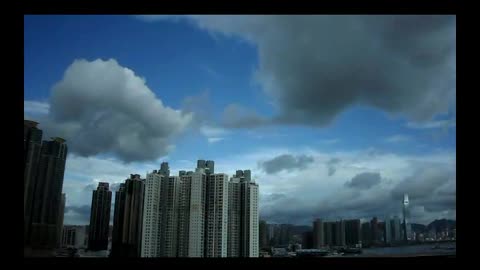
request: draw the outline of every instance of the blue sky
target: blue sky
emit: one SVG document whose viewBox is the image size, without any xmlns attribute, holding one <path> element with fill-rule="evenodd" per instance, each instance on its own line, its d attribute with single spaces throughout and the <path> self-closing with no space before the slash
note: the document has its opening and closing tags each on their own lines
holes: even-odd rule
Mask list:
<svg viewBox="0 0 480 270">
<path fill-rule="evenodd" d="M 355 153 L 374 149 L 379 153 L 401 157 L 430 157 L 437 154 L 454 157 L 456 152 L 455 103 L 446 110 L 439 110 L 427 120 L 418 121 L 409 116 L 409 104 L 393 112 L 366 98 L 361 98 L 341 108 L 330 123 L 319 125 L 301 121 L 287 124 L 278 122 L 245 128 L 221 125 L 226 108 L 234 104 L 269 120 L 290 108 L 276 99 L 275 89 L 267 89 L 265 77 L 258 77 L 258 71 L 269 73 L 269 50 L 265 49 L 271 41 L 267 36 L 284 38 L 280 34 L 268 32 L 270 21 L 253 18 L 239 19 L 231 24 L 228 18 L 197 18 L 189 19 L 153 18 L 142 18 L 130 16 L 24 16 L 24 94 L 26 117 L 35 118 L 42 124 L 41 118 L 46 114 L 37 108 L 52 107 L 51 101 L 53 85 L 63 80 L 65 71 L 78 59 L 83 59 L 90 63 L 98 59 L 105 61 L 113 58 L 119 66 L 133 71 L 136 77 L 144 78 L 147 86 L 166 107 L 185 112 L 187 100 L 198 100 L 200 105 L 193 113 L 193 119 L 167 140 L 174 147 L 153 159 L 125 162 L 115 149 L 95 154 L 72 150 L 72 162 L 84 162 L 88 159 L 107 160 L 140 169 L 157 168 L 161 160 L 167 160 L 174 169 L 193 169 L 193 167 L 180 168 L 194 163 L 199 158 L 216 160 L 217 167 L 230 174 L 236 169 L 251 167 L 261 185 L 263 179 L 276 178 L 263 172 L 261 163 L 282 154 L 313 155 L 327 156 L 342 153 L 350 157 Z M 81 177 L 74 169 L 68 170 L 68 163 L 64 190 L 67 194 L 67 205 L 76 206 L 89 204 L 88 194 L 69 197 L 69 187 L 78 189 L 82 185 L 89 185 L 102 178 L 84 173 Z M 297 41 L 285 39 L 285 44 L 291 41 L 292 45 L 279 45 L 277 58 L 292 51 Z M 265 24 L 265 34 L 259 35 L 253 30 L 243 30 L 252 23 Z M 122 182 L 127 176 L 100 174 L 112 183 Z M 319 105 L 310 111 L 314 114 L 327 102 L 319 91 Z M 263 196 L 267 197 L 278 192 L 271 188 L 266 188 Z M 353 172 L 338 181 L 348 181 L 359 172 Z M 428 100 L 418 104 L 429 109 Z M 274 185 L 265 179 L 265 188 Z M 397 181 L 403 181 L 407 176 L 398 177 Z M 281 78 L 277 78 L 277 86 L 281 86 Z M 257 152 L 262 158 L 253 158 Z M 298 89 L 298 94 L 302 96 L 302 89 Z M 241 165 L 242 155 L 246 161 Z M 211 20 L 218 20 L 214 26 Z"/>
</svg>

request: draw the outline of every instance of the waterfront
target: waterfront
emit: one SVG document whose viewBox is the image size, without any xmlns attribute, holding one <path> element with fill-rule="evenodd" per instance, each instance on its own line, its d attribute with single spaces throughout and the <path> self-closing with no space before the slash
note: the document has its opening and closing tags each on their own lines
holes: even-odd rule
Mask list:
<svg viewBox="0 0 480 270">
<path fill-rule="evenodd" d="M 447 243 L 432 244 L 412 245 L 407 246 L 391 247 L 373 248 L 363 249 L 361 254 L 343 255 L 343 257 L 394 257 L 421 256 L 444 255 L 456 255 L 456 242 L 449 242 Z"/>
</svg>

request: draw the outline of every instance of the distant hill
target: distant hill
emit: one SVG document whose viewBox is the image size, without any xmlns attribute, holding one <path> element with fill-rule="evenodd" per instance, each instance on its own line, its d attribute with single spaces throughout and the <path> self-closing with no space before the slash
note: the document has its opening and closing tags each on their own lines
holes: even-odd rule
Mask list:
<svg viewBox="0 0 480 270">
<path fill-rule="evenodd" d="M 439 219 L 441 220 L 436 220 L 430 223 L 427 227 L 428 230 L 435 228 L 436 231 L 442 231 L 446 230 L 447 226 L 448 226 L 449 229 L 456 228 L 456 222 L 455 220 Z"/>
<path fill-rule="evenodd" d="M 422 224 L 411 223 L 411 227 L 412 231 L 416 232 L 417 233 L 422 233 L 426 231 L 427 230 L 427 226 Z"/>
</svg>

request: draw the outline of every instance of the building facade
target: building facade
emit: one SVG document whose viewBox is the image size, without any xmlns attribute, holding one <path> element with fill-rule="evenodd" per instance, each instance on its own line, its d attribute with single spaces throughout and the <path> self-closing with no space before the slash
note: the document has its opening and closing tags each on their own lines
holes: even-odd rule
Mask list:
<svg viewBox="0 0 480 270">
<path fill-rule="evenodd" d="M 98 185 L 97 189 L 93 191 L 92 198 L 91 210 L 90 214 L 89 237 L 88 249 L 92 251 L 108 250 L 109 227 L 111 206 L 112 193 L 109 189 L 109 183 L 101 182 Z"/>
<path fill-rule="evenodd" d="M 313 223 L 313 248 L 317 249 L 321 248 L 325 246 L 325 243 L 324 238 L 325 240 L 323 221 L 320 219 L 316 219 Z"/>
<path fill-rule="evenodd" d="M 63 247 L 73 247 L 79 249 L 83 249 L 87 248 L 88 244 L 87 226 L 86 226 L 65 225 L 63 228 L 62 232 L 61 245 Z"/>
<path fill-rule="evenodd" d="M 29 245 L 30 243 L 31 220 L 32 216 L 33 200 L 36 181 L 36 175 L 40 156 L 43 131 L 37 127 L 38 123 L 30 120 L 24 120 L 24 245 Z"/>
<path fill-rule="evenodd" d="M 159 257 L 160 255 L 160 193 L 162 178 L 165 176 L 155 169 L 153 172 L 147 174 L 145 182 L 144 207 L 142 234 L 142 244 L 141 257 Z"/>
<path fill-rule="evenodd" d="M 227 257 L 228 223 L 228 175 L 222 173 L 220 174 L 210 174 L 207 179 L 206 194 L 206 208 L 205 255 L 207 257 Z"/>
<path fill-rule="evenodd" d="M 236 174 L 230 181 L 228 187 L 229 195 L 228 205 L 229 209 L 228 230 L 228 257 L 259 257 L 259 224 L 258 201 L 258 185 L 252 181 L 250 170 L 237 170 Z"/>
<path fill-rule="evenodd" d="M 112 241 L 112 257 L 140 257 L 141 255 L 143 210 L 144 196 L 145 180 L 140 178 L 140 175 L 136 174 L 132 174 L 119 189 L 116 194 L 115 202 L 114 223 Z"/>
<path fill-rule="evenodd" d="M 390 217 L 388 215 L 385 217 L 384 228 L 384 243 L 388 245 L 389 244 L 391 244 L 392 240 L 392 230 Z"/>
<path fill-rule="evenodd" d="M 160 192 L 160 257 L 177 257 L 178 226 L 178 210 L 180 195 L 180 177 L 176 176 L 163 177 Z"/>
<path fill-rule="evenodd" d="M 394 216 L 392 220 L 391 218 L 392 237 L 392 241 L 396 241 L 397 242 L 402 240 L 401 227 L 401 222 L 399 217 L 398 216 Z"/>
<path fill-rule="evenodd" d="M 360 219 L 353 219 L 351 220 L 345 220 L 345 244 L 349 246 L 353 246 L 357 245 L 361 243 L 361 230 Z"/>
<path fill-rule="evenodd" d="M 268 240 L 267 225 L 266 221 L 262 220 L 259 223 L 259 243 L 260 249 L 265 249 L 269 247 Z"/>
<path fill-rule="evenodd" d="M 36 175 L 35 185 L 31 210 L 29 241 L 28 245 L 32 248 L 27 256 L 54 256 L 54 251 L 58 244 L 60 220 L 62 204 L 62 192 L 65 167 L 68 149 L 64 139 L 56 137 L 49 141 L 43 141 L 41 148 Z"/>
<path fill-rule="evenodd" d="M 203 257 L 205 252 L 205 212 L 206 190 L 206 177 L 205 170 L 198 167 L 195 173 L 183 174 L 180 178 L 180 198 L 179 205 L 178 228 L 178 257 Z"/>
</svg>

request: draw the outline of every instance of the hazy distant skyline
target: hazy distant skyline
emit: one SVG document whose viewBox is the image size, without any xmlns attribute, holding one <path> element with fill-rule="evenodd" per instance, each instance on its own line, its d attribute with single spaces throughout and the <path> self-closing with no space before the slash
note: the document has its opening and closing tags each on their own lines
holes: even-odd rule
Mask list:
<svg viewBox="0 0 480 270">
<path fill-rule="evenodd" d="M 145 175 L 165 161 L 169 162 L 172 174 L 196 168 L 196 159 L 215 160 L 215 172 L 232 174 L 238 169 L 250 169 L 260 188 L 260 216 L 270 222 L 309 224 L 317 217 L 326 219 L 383 217 L 387 214 L 400 215 L 402 194 L 409 193 L 412 222 L 426 223 L 438 218 L 456 218 L 456 16 L 25 16 L 24 41 L 24 117 L 38 121 L 46 136 L 64 136 L 69 147 L 63 191 L 67 197 L 64 224 L 88 224 L 92 191 L 100 180 L 108 182 L 114 187 L 134 173 Z"/>
</svg>

